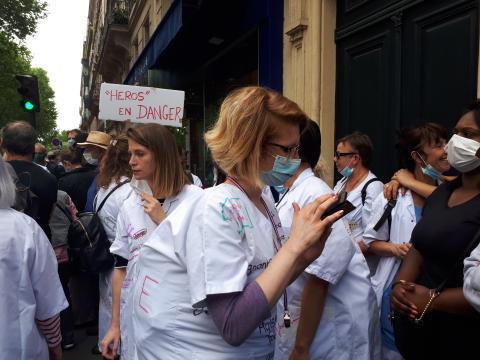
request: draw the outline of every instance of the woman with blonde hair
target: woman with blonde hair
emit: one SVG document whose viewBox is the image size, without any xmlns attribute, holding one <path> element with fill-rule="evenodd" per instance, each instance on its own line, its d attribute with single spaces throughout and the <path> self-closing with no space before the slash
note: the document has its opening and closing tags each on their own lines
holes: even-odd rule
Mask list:
<svg viewBox="0 0 480 360">
<path fill-rule="evenodd" d="M 321 220 L 326 208 L 335 202 L 335 197 L 329 194 L 300 209 L 294 204 L 295 213 L 289 240 L 285 238 L 274 204 L 262 194 L 263 187 L 283 184 L 299 168 L 298 147 L 301 131 L 306 125 L 307 117 L 298 105 L 276 92 L 260 87 L 246 87 L 234 91 L 224 99 L 216 125 L 204 135 L 213 159 L 227 175 L 226 182 L 204 191 L 199 198 L 193 198 L 179 205 L 174 213 L 162 222 L 142 248 L 138 265 L 139 273 L 134 292 L 134 323 L 136 343 L 143 344 L 136 348 L 138 359 L 272 359 L 275 340 L 275 304 L 285 293 L 285 288 L 320 254 L 332 223 L 342 215 L 340 211 Z M 285 324 L 290 321 L 288 310 L 284 314 Z"/>
<path fill-rule="evenodd" d="M 133 339 L 132 312 L 133 306 L 131 288 L 136 284 L 136 265 L 140 250 L 155 229 L 165 218 L 169 217 L 175 208 L 181 204 L 183 199 L 192 193 L 203 192 L 200 188 L 188 185 L 188 180 L 184 172 L 173 135 L 163 126 L 156 124 L 147 124 L 127 129 L 129 163 L 133 176 L 130 185 L 133 191 L 121 208 L 117 218 L 115 239 L 110 249 L 115 258 L 115 262 L 112 280 L 112 315 L 111 326 L 102 342 L 102 356 L 112 360 L 116 355 L 119 348 L 121 337 L 121 359 L 134 359 L 135 345 Z"/>
</svg>

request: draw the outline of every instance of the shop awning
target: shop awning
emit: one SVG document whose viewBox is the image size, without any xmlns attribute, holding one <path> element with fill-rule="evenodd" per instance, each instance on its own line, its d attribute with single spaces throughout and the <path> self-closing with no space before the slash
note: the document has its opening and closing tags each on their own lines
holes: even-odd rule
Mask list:
<svg viewBox="0 0 480 360">
<path fill-rule="evenodd" d="M 162 53 L 175 38 L 182 27 L 184 23 L 186 12 L 192 9 L 192 0 L 174 0 L 161 22 L 152 35 L 150 39 L 130 70 L 124 81 L 125 84 L 135 84 L 136 82 L 140 82 L 147 70 L 150 69 Z"/>
<path fill-rule="evenodd" d="M 162 79 L 155 84 L 162 87 L 177 88 L 184 78 L 192 78 L 191 72 L 200 69 L 204 69 L 212 60 L 223 54 L 240 39 L 258 30 L 259 52 L 259 84 L 281 91 L 282 87 L 283 39 L 283 6 L 279 6 L 279 0 L 174 0 L 167 12 L 146 46 L 130 70 L 124 82 L 128 84 L 147 84 L 144 77 L 148 70 L 155 69 Z"/>
</svg>

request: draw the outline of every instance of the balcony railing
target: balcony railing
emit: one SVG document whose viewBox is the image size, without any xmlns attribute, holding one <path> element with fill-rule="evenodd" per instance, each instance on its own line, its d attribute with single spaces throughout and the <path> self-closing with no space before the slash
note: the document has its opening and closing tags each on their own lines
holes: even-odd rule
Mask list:
<svg viewBox="0 0 480 360">
<path fill-rule="evenodd" d="M 112 0 L 108 2 L 107 18 L 108 24 L 123 25 L 128 25 L 129 17 L 131 8 L 135 0 Z"/>
</svg>

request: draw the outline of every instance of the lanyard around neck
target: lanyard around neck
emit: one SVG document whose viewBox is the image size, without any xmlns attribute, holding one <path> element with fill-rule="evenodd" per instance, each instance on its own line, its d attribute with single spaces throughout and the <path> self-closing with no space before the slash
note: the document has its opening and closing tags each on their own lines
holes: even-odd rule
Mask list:
<svg viewBox="0 0 480 360">
<path fill-rule="evenodd" d="M 279 226 L 275 220 L 274 216 L 267 205 L 262 197 L 260 197 L 261 202 L 265 210 L 273 228 L 275 233 L 276 241 L 273 242 L 276 251 L 277 253 L 279 249 L 282 245 L 282 238 L 280 234 L 279 227 Z M 250 198 L 243 187 L 234 179 L 230 177 L 226 177 L 232 184 L 238 188 L 251 200 Z"/>
<path fill-rule="evenodd" d="M 272 241 L 277 254 L 279 249 L 282 245 L 281 238 L 279 231 L 279 227 L 275 220 L 273 215 L 265 202 L 261 196 L 261 201 L 266 211 L 275 233 L 276 241 Z M 286 328 L 290 327 L 291 321 L 290 314 L 288 308 L 288 301 L 287 292 L 285 288 L 283 292 L 284 316 L 284 324 Z M 226 178 L 236 187 L 240 190 L 251 200 L 244 188 L 234 179 L 230 177 Z"/>
</svg>

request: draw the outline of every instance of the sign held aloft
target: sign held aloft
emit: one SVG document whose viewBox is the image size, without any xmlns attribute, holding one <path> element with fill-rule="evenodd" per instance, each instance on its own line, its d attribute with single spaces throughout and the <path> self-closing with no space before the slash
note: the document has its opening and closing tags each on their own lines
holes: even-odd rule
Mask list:
<svg viewBox="0 0 480 360">
<path fill-rule="evenodd" d="M 181 121 L 183 117 L 185 92 L 181 91 L 147 87 L 116 84 L 102 83 L 100 90 L 99 119 L 104 120 L 125 121 L 129 120 L 133 122 L 142 123 L 155 123 L 168 126 L 181 127 L 182 125 Z"/>
</svg>

